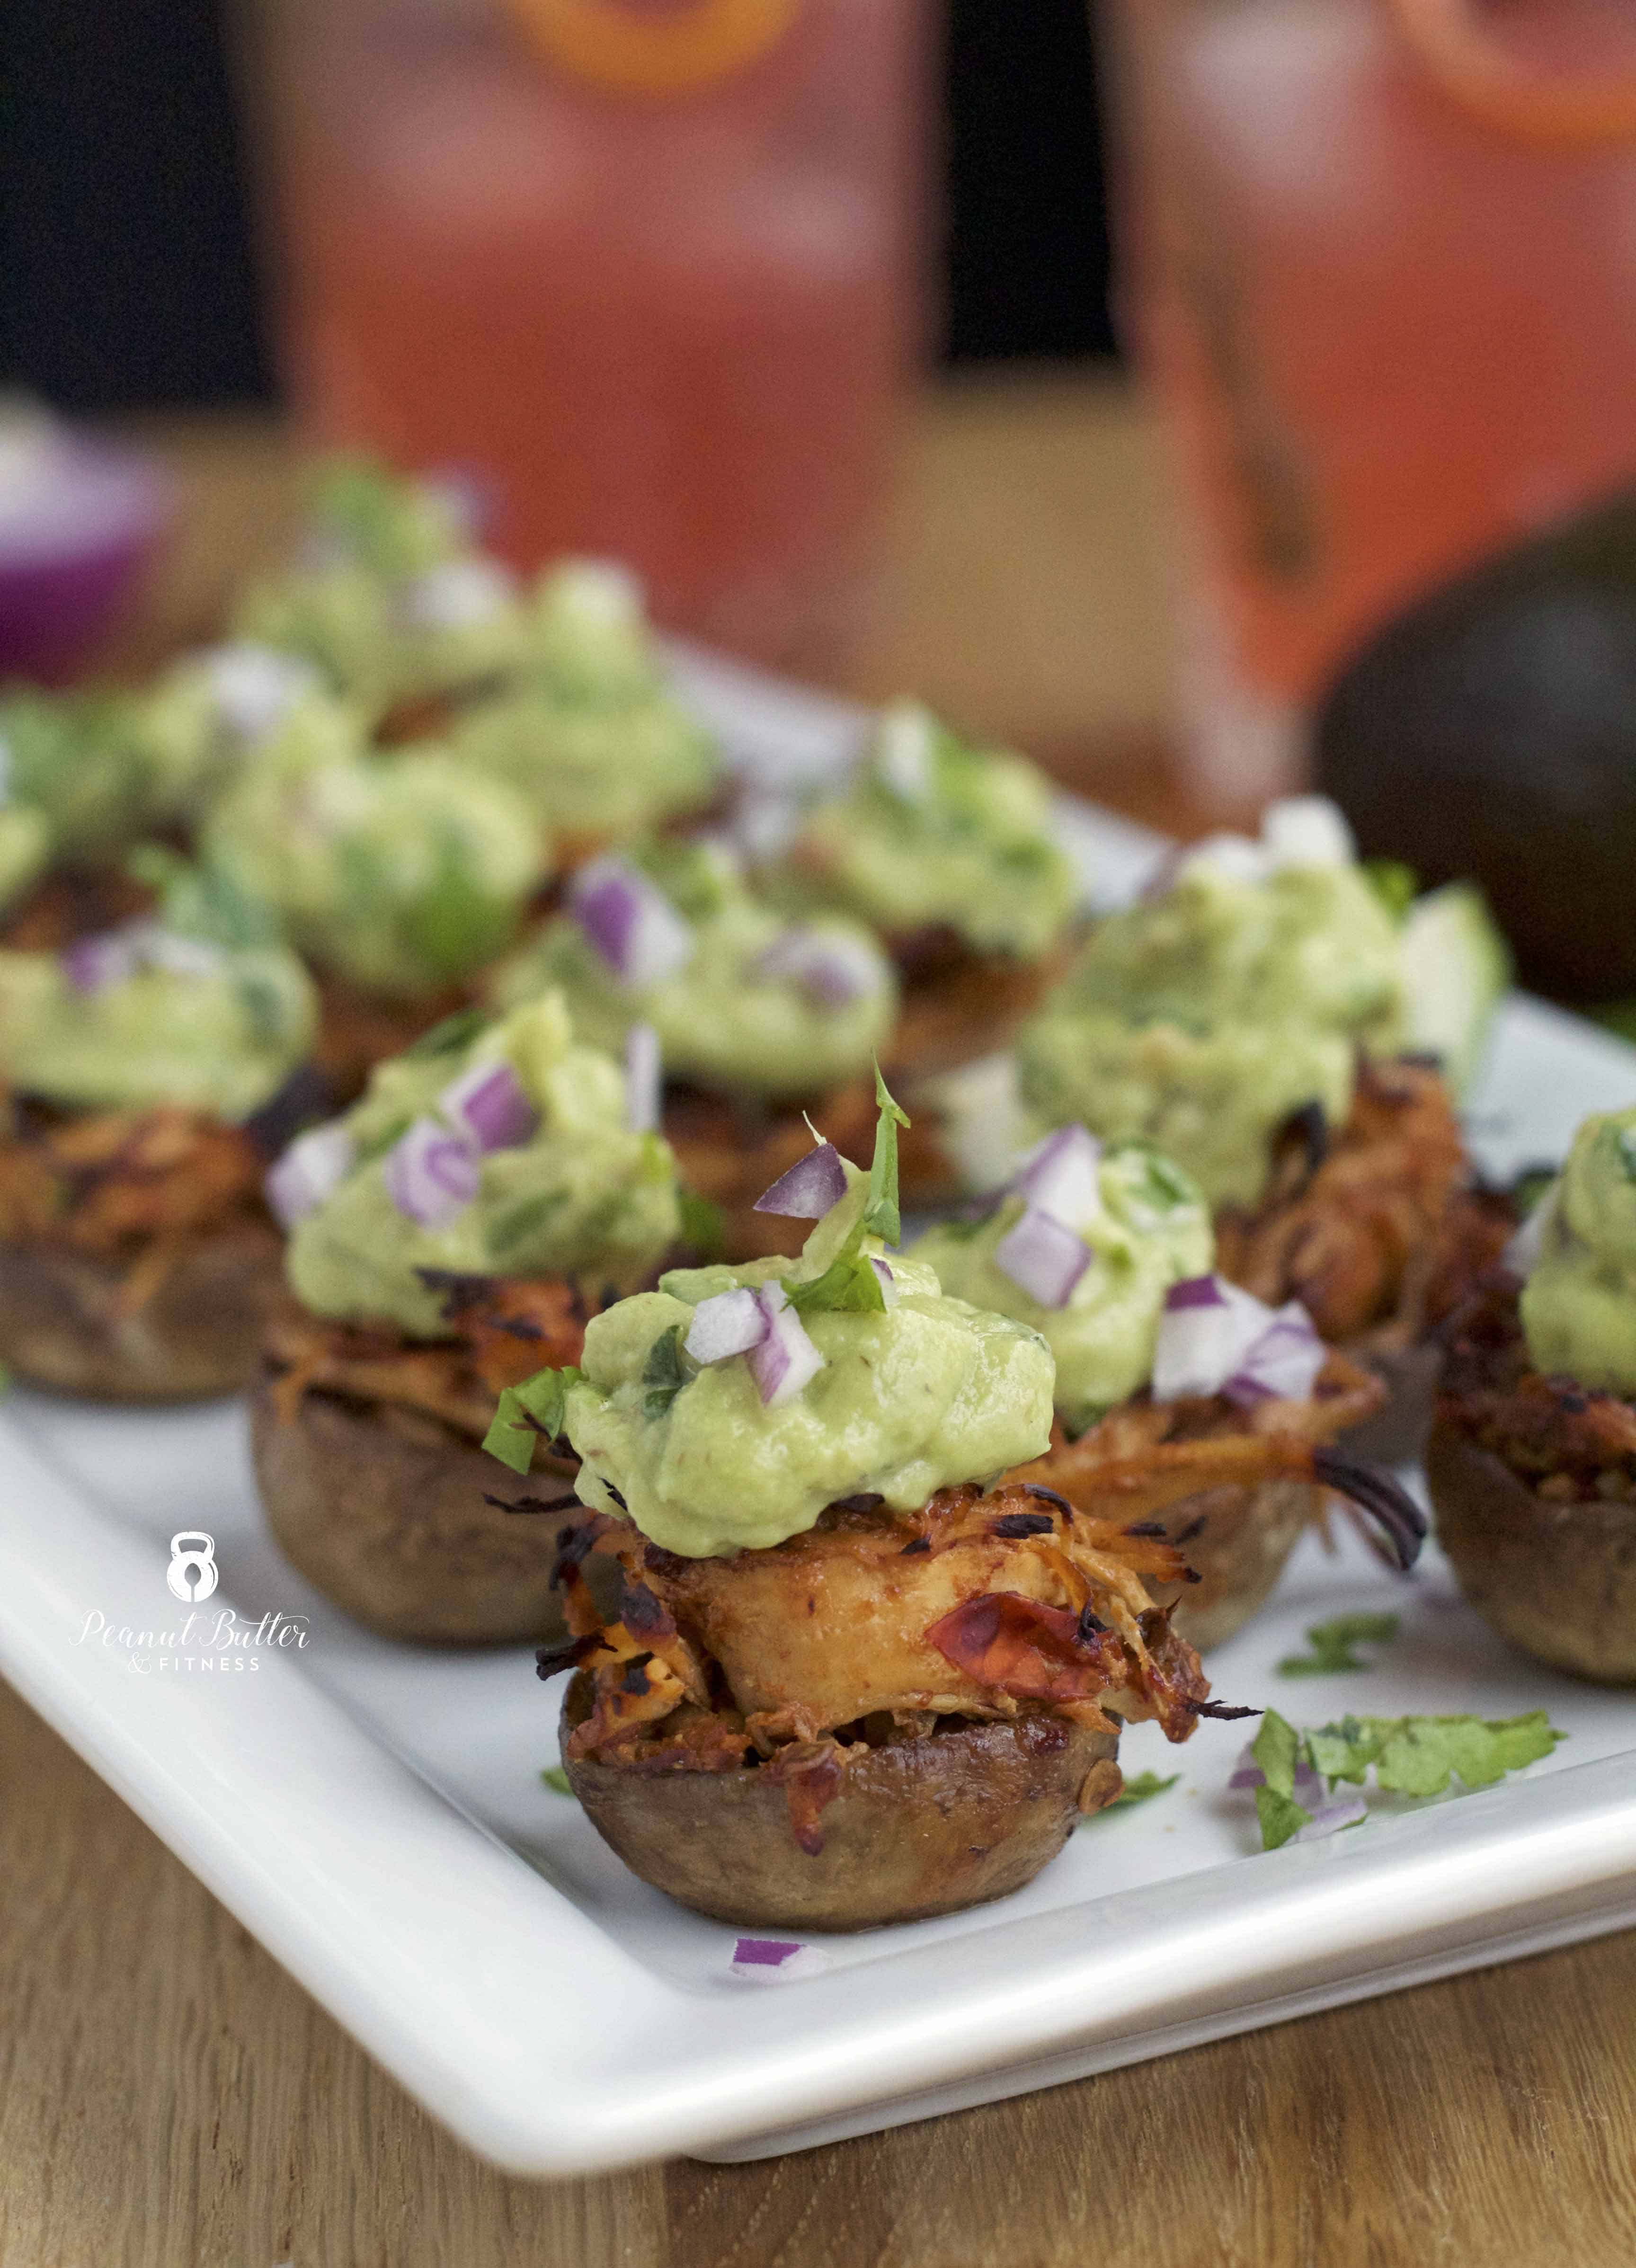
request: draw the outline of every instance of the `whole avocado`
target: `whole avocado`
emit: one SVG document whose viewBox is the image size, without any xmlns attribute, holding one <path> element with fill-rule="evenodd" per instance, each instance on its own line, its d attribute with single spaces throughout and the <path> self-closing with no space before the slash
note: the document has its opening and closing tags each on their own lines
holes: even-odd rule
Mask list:
<svg viewBox="0 0 1636 2268">
<path fill-rule="evenodd" d="M 1470 877 L 1482 886 L 1514 949 L 1522 983 L 1570 1001 L 1611 1001 L 1636 988 L 1636 494 L 1626 494 L 1441 586 L 1393 619 L 1344 669 L 1321 703 L 1316 727 L 1317 784 L 1347 812 L 1364 854 L 1404 859 L 1427 884 Z"/>
</svg>

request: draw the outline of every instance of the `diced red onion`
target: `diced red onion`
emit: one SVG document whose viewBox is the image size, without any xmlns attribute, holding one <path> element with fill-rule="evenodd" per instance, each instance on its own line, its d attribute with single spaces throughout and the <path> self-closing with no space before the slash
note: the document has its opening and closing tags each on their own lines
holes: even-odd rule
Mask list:
<svg viewBox="0 0 1636 2268">
<path fill-rule="evenodd" d="M 1558 1189 L 1554 1182 L 1544 1193 L 1507 1242 L 1501 1256 L 1501 1264 L 1513 1275 L 1526 1282 L 1538 1264 L 1543 1253 L 1544 1239 L 1556 1209 Z"/>
<path fill-rule="evenodd" d="M 453 630 L 478 626 L 500 615 L 516 599 L 516 581 L 499 560 L 475 555 L 443 561 L 410 579 L 399 593 L 397 603 L 401 621 L 412 630 Z"/>
<path fill-rule="evenodd" d="M 1079 1123 L 1058 1129 L 1028 1152 L 1011 1186 L 1024 1195 L 1029 1204 L 1070 1227 L 1082 1226 L 1102 1212 L 1099 1172 L 1102 1145 Z"/>
<path fill-rule="evenodd" d="M 1293 1799 L 1305 1809 L 1315 1813 L 1328 1800 L 1324 1780 L 1303 1755 L 1298 1756 L 1293 1771 Z M 1227 1785 L 1230 1789 L 1253 1789 L 1265 1785 L 1265 1776 L 1254 1754 L 1254 1743 L 1247 1744 L 1242 1750 Z"/>
<path fill-rule="evenodd" d="M 814 1219 L 822 1219 L 846 1193 L 846 1179 L 839 1153 L 832 1144 L 826 1142 L 816 1145 L 782 1175 L 755 1201 L 753 1210 L 787 1218 Z"/>
<path fill-rule="evenodd" d="M 387 1196 L 399 1211 L 424 1228 L 438 1228 L 446 1224 L 476 1196 L 480 1181 L 479 1160 L 466 1140 L 429 1116 L 416 1119 L 387 1155 L 383 1171 Z"/>
<path fill-rule="evenodd" d="M 829 1956 L 818 1947 L 791 1941 L 742 1938 L 737 1940 L 729 1969 L 733 1977 L 755 1984 L 776 1984 L 799 1977 L 821 1973 L 829 1966 Z"/>
<path fill-rule="evenodd" d="M 472 1066 L 441 1092 L 437 1104 L 446 1118 L 466 1138 L 467 1145 L 483 1153 L 520 1145 L 527 1141 L 538 1124 L 537 1113 L 509 1062 L 490 1060 Z"/>
<path fill-rule="evenodd" d="M 932 788 L 933 719 L 919 703 L 906 701 L 894 703 L 881 714 L 874 744 L 873 762 L 877 775 L 898 799 L 911 805 L 924 801 Z"/>
<path fill-rule="evenodd" d="M 1367 1807 L 1362 1795 L 1355 1791 L 1319 1803 L 1308 1822 L 1297 1830 L 1291 1840 L 1296 1843 L 1311 1842 L 1362 1823 L 1367 1818 Z M 1296 1800 L 1302 1802 L 1303 1808 L 1310 1808 L 1298 1793 Z"/>
<path fill-rule="evenodd" d="M 264 1190 L 270 1211 L 286 1230 L 322 1204 L 350 1172 L 355 1157 L 355 1145 L 345 1126 L 337 1121 L 306 1131 L 290 1143 L 265 1177 Z"/>
<path fill-rule="evenodd" d="M 135 974 L 141 962 L 136 943 L 127 928 L 81 937 L 72 941 L 59 955 L 63 978 L 73 990 L 91 996 L 111 985 L 122 983 Z"/>
<path fill-rule="evenodd" d="M 1357 852 L 1351 828 L 1338 807 L 1330 799 L 1317 794 L 1281 799 L 1266 806 L 1261 823 L 1261 843 L 1273 866 L 1333 867 L 1351 865 Z"/>
<path fill-rule="evenodd" d="M 770 1327 L 769 1315 L 753 1289 L 741 1287 L 704 1299 L 696 1307 L 684 1342 L 686 1351 L 698 1363 L 709 1366 L 752 1351 L 767 1337 Z"/>
<path fill-rule="evenodd" d="M 1091 1261 L 1091 1250 L 1073 1231 L 1048 1212 L 1030 1204 L 994 1248 L 994 1262 L 997 1268 L 1029 1297 L 1046 1308 L 1063 1309 Z"/>
<path fill-rule="evenodd" d="M 695 946 L 692 930 L 649 878 L 623 859 L 601 858 L 580 870 L 570 891 L 570 907 L 589 942 L 623 983 L 635 989 L 652 984 L 677 973 L 690 958 Z"/>
<path fill-rule="evenodd" d="M 207 940 L 180 935 L 151 920 L 140 917 L 114 930 L 75 939 L 59 958 L 65 979 L 74 990 L 92 995 L 113 984 L 123 983 L 145 968 L 183 976 L 210 977 L 221 971 L 225 957 L 221 948 Z"/>
<path fill-rule="evenodd" d="M 888 1309 L 895 1306 L 898 1294 L 894 1274 L 888 1263 L 881 1257 L 871 1256 L 871 1266 L 881 1285 L 884 1306 Z"/>
<path fill-rule="evenodd" d="M 821 1007 L 838 1009 L 881 989 L 885 967 L 877 953 L 864 939 L 827 934 L 799 926 L 788 928 L 757 956 L 753 972 L 759 980 L 797 983 Z"/>
<path fill-rule="evenodd" d="M 1205 867 L 1231 880 L 1251 884 L 1265 882 L 1271 870 L 1271 860 L 1261 844 L 1240 834 L 1227 832 L 1212 836 L 1187 847 L 1174 865 L 1171 875 L 1172 884 L 1199 867 Z"/>
<path fill-rule="evenodd" d="M 768 1324 L 765 1336 L 748 1353 L 748 1362 L 764 1406 L 770 1408 L 787 1403 L 799 1394 L 822 1366 L 824 1361 L 778 1282 L 760 1286 L 755 1294 Z"/>
<path fill-rule="evenodd" d="M 222 644 L 202 656 L 212 698 L 223 726 L 238 741 L 247 746 L 258 742 L 273 732 L 299 701 L 320 689 L 322 682 L 315 667 L 299 657 L 248 641 Z"/>
<path fill-rule="evenodd" d="M 1273 1314 L 1265 1329 L 1240 1359 L 1220 1389 L 1225 1397 L 1243 1408 L 1269 1398 L 1307 1401 L 1327 1354 L 1305 1307 L 1292 1300 Z"/>
<path fill-rule="evenodd" d="M 1238 1370 L 1271 1321 L 1273 1312 L 1252 1295 L 1217 1276 L 1182 1280 L 1170 1287 L 1156 1338 L 1151 1390 L 1155 1403 L 1216 1395 Z"/>
<path fill-rule="evenodd" d="M 1152 1379 L 1153 1399 L 1159 1403 L 1222 1394 L 1242 1407 L 1267 1398 L 1308 1400 L 1326 1351 L 1304 1307 L 1293 1300 L 1277 1311 L 1218 1275 L 1182 1280 L 1169 1288 L 1157 1335 Z"/>
<path fill-rule="evenodd" d="M 80 439 L 47 414 L 25 412 L 0 417 L 0 674 L 60 674 L 107 628 L 124 602 L 170 515 L 171 486 L 158 465 L 137 454 Z"/>
<path fill-rule="evenodd" d="M 643 1132 L 657 1131 L 661 1123 L 662 1091 L 662 1059 L 659 1035 L 651 1024 L 638 1021 L 631 1026 L 626 1038 L 625 1059 L 627 1123 L 633 1131 Z"/>
<path fill-rule="evenodd" d="M 133 938 L 140 964 L 169 975 L 206 978 L 220 974 L 226 957 L 222 948 L 207 939 L 181 935 L 153 922 L 141 921 L 129 925 L 128 933 Z"/>
</svg>

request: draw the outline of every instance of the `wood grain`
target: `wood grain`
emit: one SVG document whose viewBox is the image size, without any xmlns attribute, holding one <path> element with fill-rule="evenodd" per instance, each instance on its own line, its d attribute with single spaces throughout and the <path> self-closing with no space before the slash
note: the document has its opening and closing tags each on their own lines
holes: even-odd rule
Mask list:
<svg viewBox="0 0 1636 2268">
<path fill-rule="evenodd" d="M 1630 2268 L 1636 2239 L 1636 1934 L 1513 1965 L 990 2108 L 757 2166 L 684 2164 L 545 2188 L 496 2174 L 439 2132 L 359 2051 L 22 1703 L 0 1687 L 0 2268 Z M 1186 802 L 1164 751 L 1162 578 L 1152 541 L 1153 478 L 1139 420 L 1106 387 L 976 386 L 930 404 L 917 440 L 883 608 L 848 679 L 868 693 L 913 684 L 969 724 L 1016 738 L 1107 799 L 1188 830 L 1219 816 Z M 187 501 L 180 537 L 111 662 L 130 669 L 207 631 L 247 556 L 271 556 L 291 520 L 293 472 L 288 446 L 266 420 L 166 427 Z"/>
</svg>

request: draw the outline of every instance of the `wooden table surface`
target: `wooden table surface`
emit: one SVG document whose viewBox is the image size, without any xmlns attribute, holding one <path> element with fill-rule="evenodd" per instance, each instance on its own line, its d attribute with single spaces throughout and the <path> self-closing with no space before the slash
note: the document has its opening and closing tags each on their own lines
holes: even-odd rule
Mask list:
<svg viewBox="0 0 1636 2268">
<path fill-rule="evenodd" d="M 1636 1935 L 1618 1936 L 927 2124 L 755 2166 L 686 2163 L 547 2187 L 496 2174 L 435 2128 L 17 1697 L 0 1686 L 0 2264 L 6 2268 L 1358 2268 L 1448 2263 L 1450 2268 L 1626 2268 L 1636 2257 Z M 1153 473 L 1138 418 L 1114 390 L 1061 380 L 967 385 L 930 404 L 915 438 L 881 620 L 846 675 L 863 692 L 916 687 L 970 724 L 1012 734 L 1082 785 L 1168 824 L 1203 825 L 1163 754 L 1165 641 Z M 289 526 L 289 453 L 263 423 L 235 419 L 168 431 L 186 493 L 182 534 L 120 658 L 209 632 L 230 574 Z"/>
</svg>

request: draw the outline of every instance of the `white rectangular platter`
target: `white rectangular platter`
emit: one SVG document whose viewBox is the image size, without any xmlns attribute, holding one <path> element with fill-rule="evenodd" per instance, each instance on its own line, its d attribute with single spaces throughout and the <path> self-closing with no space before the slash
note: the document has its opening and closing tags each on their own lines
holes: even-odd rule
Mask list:
<svg viewBox="0 0 1636 2268">
<path fill-rule="evenodd" d="M 0 1406 L 0 1668 L 304 1984 L 432 2112 L 479 2153 L 522 2173 L 564 2176 L 674 2153 L 747 2157 L 803 2146 L 1035 2088 L 1426 1978 L 1636 1922 L 1636 1698 L 1557 1678 L 1511 1653 L 1464 1608 L 1434 1552 L 1411 1580 L 1391 1578 L 1358 1546 L 1301 1545 L 1270 1609 L 1210 1661 L 1217 1694 L 1318 1724 L 1342 1713 L 1545 1709 L 1568 1735 L 1550 1761 L 1492 1790 L 1396 1808 L 1377 1800 L 1366 1826 L 1328 1841 L 1262 1854 L 1249 1800 L 1226 1788 L 1243 1727 L 1212 1723 L 1172 1751 L 1146 1726 L 1126 1737 L 1121 1763 L 1182 1775 L 1164 1796 L 1088 1822 L 1030 1889 L 999 1904 L 937 1922 L 824 1941 L 807 1973 L 751 1990 L 730 1970 L 734 1933 L 683 1911 L 629 1875 L 540 1771 L 555 1759 L 557 1689 L 538 1683 L 528 1649 L 464 1656 L 391 1646 L 356 1631 L 286 1567 L 261 1532 L 237 1405 L 150 1413 L 77 1407 L 15 1391 Z M 1475 1146 L 1494 1172 L 1558 1156 L 1582 1113 L 1636 1100 L 1636 1050 L 1521 998 L 1507 1004 L 1470 1120 Z M 684 654 L 677 674 L 744 763 L 774 784 L 836 762 L 857 737 L 857 714 Z M 1396 1610 L 1401 1631 L 1367 1673 L 1287 1681 L 1274 1672 L 1308 1624 L 1354 1606 Z M 1161 849 L 1155 837 L 1078 805 L 1062 817 L 1102 898 L 1129 891 Z M 203 1609 L 177 1602 L 166 1586 L 172 1535 L 192 1528 L 213 1536 L 221 1587 Z"/>
</svg>

